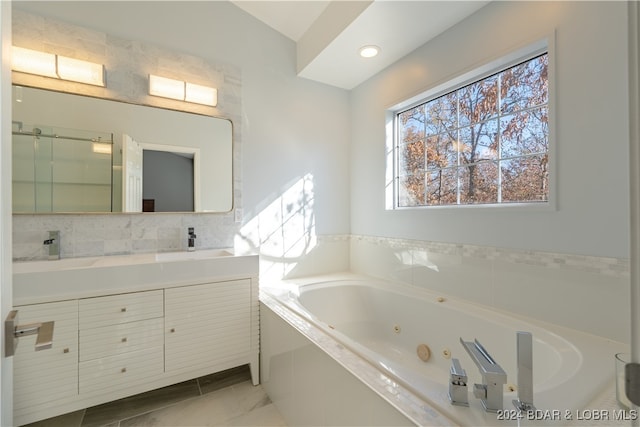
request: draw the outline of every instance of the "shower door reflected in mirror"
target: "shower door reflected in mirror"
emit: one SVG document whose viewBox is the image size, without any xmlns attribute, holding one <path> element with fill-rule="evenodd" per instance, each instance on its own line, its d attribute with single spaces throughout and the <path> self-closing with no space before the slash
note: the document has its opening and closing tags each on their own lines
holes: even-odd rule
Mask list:
<svg viewBox="0 0 640 427">
<path fill-rule="evenodd" d="M 12 180 L 13 212 L 18 213 L 87 212 L 103 212 L 112 210 L 112 134 L 86 131 L 14 122 L 12 126 L 12 141 L 13 159 Z"/>
</svg>

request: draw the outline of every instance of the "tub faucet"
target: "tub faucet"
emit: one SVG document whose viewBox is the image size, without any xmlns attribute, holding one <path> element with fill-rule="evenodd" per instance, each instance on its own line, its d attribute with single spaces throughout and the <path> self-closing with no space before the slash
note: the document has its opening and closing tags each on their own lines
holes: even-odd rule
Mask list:
<svg viewBox="0 0 640 427">
<path fill-rule="evenodd" d="M 196 235 L 193 227 L 189 227 L 188 230 L 188 246 L 187 250 L 190 251 L 195 251 L 195 240 L 197 236 Z"/>
<path fill-rule="evenodd" d="M 533 404 L 533 379 L 532 368 L 533 363 L 532 334 L 528 332 L 517 331 L 517 383 L 518 397 L 512 401 L 515 407 L 522 411 L 535 411 L 535 407 Z"/>
<path fill-rule="evenodd" d="M 483 384 L 474 384 L 474 396 L 480 399 L 486 412 L 496 412 L 503 409 L 503 386 L 507 381 L 507 376 L 505 372 L 495 361 L 478 341 L 476 338 L 473 342 L 466 342 L 460 337 L 461 343 L 478 368 L 482 376 Z"/>
<path fill-rule="evenodd" d="M 43 245 L 48 246 L 48 253 L 49 251 L 48 258 L 50 260 L 56 260 L 60 259 L 60 231 L 56 230 L 54 231 L 49 231 L 49 238 L 43 241 Z"/>
</svg>

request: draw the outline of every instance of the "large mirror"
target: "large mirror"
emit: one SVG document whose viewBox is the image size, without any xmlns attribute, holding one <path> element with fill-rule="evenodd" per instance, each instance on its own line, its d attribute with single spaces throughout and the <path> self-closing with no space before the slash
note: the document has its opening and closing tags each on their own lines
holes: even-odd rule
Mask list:
<svg viewBox="0 0 640 427">
<path fill-rule="evenodd" d="M 13 148 L 13 213 L 123 212 L 229 212 L 233 207 L 233 160 L 232 123 L 226 119 L 14 85 L 12 118 Z"/>
</svg>

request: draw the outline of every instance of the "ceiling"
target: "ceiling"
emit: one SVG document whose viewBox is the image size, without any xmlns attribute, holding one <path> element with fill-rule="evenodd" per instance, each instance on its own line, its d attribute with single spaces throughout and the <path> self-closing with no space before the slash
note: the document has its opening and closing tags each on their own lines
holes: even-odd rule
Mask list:
<svg viewBox="0 0 640 427">
<path fill-rule="evenodd" d="M 425 43 L 486 5 L 490 1 L 441 1 L 429 0 L 417 1 L 383 0 L 329 1 L 299 0 L 295 1 L 245 0 L 231 0 L 234 4 L 295 42 L 297 46 L 298 76 L 350 90 Z M 381 48 L 380 54 L 373 58 L 361 58 L 357 52 L 364 45 L 375 45 Z"/>
</svg>

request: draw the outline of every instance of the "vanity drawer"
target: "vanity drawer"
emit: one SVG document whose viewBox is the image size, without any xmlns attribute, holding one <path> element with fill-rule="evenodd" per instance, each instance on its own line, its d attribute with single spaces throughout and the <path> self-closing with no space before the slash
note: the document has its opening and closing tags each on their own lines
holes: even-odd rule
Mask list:
<svg viewBox="0 0 640 427">
<path fill-rule="evenodd" d="M 164 343 L 163 328 L 164 322 L 163 318 L 156 318 L 142 321 L 125 323 L 89 329 L 84 329 L 79 332 L 80 347 L 79 356 L 81 362 L 89 360 L 112 356 L 153 347 L 161 347 Z"/>
<path fill-rule="evenodd" d="M 140 292 L 93 298 L 81 299 L 79 302 L 79 325 L 81 330 L 86 329 L 131 322 L 161 317 L 164 315 L 163 306 L 163 290 L 156 290 L 154 291 Z"/>
<path fill-rule="evenodd" d="M 163 347 L 160 346 L 103 358 L 80 362 L 79 369 L 79 394 L 107 394 L 113 391 L 129 387 L 134 384 L 152 381 L 164 373 L 164 362 Z"/>
</svg>

